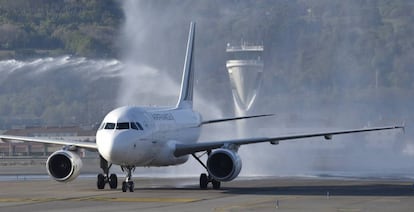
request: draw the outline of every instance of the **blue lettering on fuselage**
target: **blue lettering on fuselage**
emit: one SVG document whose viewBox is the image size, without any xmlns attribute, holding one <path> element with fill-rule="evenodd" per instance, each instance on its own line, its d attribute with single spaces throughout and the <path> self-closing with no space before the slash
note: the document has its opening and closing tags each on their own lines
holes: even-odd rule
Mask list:
<svg viewBox="0 0 414 212">
<path fill-rule="evenodd" d="M 172 114 L 168 113 L 161 113 L 163 114 L 158 113 L 154 113 L 153 115 L 152 113 L 152 118 L 155 120 L 174 120 L 174 118 Z"/>
</svg>

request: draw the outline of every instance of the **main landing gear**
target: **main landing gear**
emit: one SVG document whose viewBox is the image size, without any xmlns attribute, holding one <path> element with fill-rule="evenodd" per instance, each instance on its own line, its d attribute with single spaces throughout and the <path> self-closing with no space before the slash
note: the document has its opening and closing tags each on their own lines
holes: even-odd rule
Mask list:
<svg viewBox="0 0 414 212">
<path fill-rule="evenodd" d="M 211 176 L 204 173 L 203 172 L 200 176 L 199 185 L 200 185 L 200 189 L 207 189 L 209 183 L 212 183 L 213 189 L 218 190 L 219 190 L 221 186 L 221 182 L 214 179 Z M 200 160 L 200 157 L 204 155 L 198 156 L 197 156 L 193 153 L 192 155 L 206 170 L 208 172 L 207 166 Z M 208 156 L 210 153 L 211 152 L 207 152 Z"/>
<path fill-rule="evenodd" d="M 97 188 L 100 189 L 104 189 L 106 183 L 108 183 L 111 189 L 116 189 L 118 184 L 117 174 L 110 174 L 109 176 L 109 170 L 112 165 L 113 164 L 109 164 L 108 166 L 108 162 L 101 156 L 100 157 L 100 166 L 103 171 L 103 175 L 102 173 L 98 174 L 97 179 Z"/>
<path fill-rule="evenodd" d="M 207 189 L 208 185 L 208 183 L 212 182 L 213 189 L 218 190 L 219 190 L 221 186 L 221 182 L 214 179 L 210 176 L 204 173 L 203 172 L 200 176 L 200 189 Z"/>
<path fill-rule="evenodd" d="M 132 173 L 135 169 L 135 167 L 133 167 L 127 166 L 129 167 L 121 167 L 122 170 L 126 169 L 127 171 L 127 175 L 125 180 L 122 184 L 122 191 L 125 192 L 128 190 L 131 192 L 134 192 L 134 183 L 131 179 L 132 177 Z"/>
</svg>

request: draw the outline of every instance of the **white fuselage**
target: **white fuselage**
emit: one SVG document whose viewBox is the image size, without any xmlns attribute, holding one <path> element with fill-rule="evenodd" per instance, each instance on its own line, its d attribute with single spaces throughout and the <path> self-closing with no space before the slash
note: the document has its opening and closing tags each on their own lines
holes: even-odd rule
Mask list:
<svg viewBox="0 0 414 212">
<path fill-rule="evenodd" d="M 99 153 L 110 163 L 127 167 L 144 166 L 165 166 L 181 164 L 188 160 L 188 156 L 176 157 L 173 155 L 176 143 L 196 143 L 200 135 L 200 129 L 201 117 L 199 113 L 195 112 L 191 109 L 159 108 L 125 107 L 120 107 L 107 114 L 97 132 L 96 141 Z"/>
</svg>

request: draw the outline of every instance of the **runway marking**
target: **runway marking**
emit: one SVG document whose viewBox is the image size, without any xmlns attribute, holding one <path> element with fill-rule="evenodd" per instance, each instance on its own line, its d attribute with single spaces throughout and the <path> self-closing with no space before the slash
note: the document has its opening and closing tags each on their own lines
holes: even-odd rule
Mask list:
<svg viewBox="0 0 414 212">
<path fill-rule="evenodd" d="M 342 212 L 359 212 L 363 210 L 356 208 L 355 208 L 338 208 L 337 211 Z"/>
<path fill-rule="evenodd" d="M 190 198 L 155 198 L 135 197 L 123 197 L 119 198 L 109 197 L 89 197 L 85 198 L 74 199 L 72 200 L 79 201 L 100 201 L 119 202 L 156 202 L 175 203 L 186 203 L 200 201 L 200 199 Z"/>
<path fill-rule="evenodd" d="M 379 202 L 394 203 L 400 203 L 401 201 L 401 199 L 396 199 L 388 198 L 390 199 L 380 198 L 382 199 L 374 200 L 375 202 Z"/>
<path fill-rule="evenodd" d="M 222 207 L 217 208 L 216 207 L 214 211 L 221 212 L 237 210 L 251 208 L 255 209 L 262 208 L 267 208 L 269 207 L 269 203 L 273 205 L 274 202 L 274 208 L 276 208 L 276 198 L 272 197 L 273 198 L 263 198 L 257 199 L 253 201 L 245 202 L 239 204 L 237 203 L 230 205 Z M 279 200 L 283 200 L 295 198 L 297 197 L 282 197 L 284 198 L 279 198 Z"/>
<path fill-rule="evenodd" d="M 80 198 L 0 198 L 0 203 L 23 202 L 40 202 L 63 201 L 96 201 L 119 202 L 153 202 L 174 203 L 187 203 L 199 201 L 202 199 L 190 198 L 151 198 L 129 197 L 116 198 L 112 197 L 82 197 Z"/>
<path fill-rule="evenodd" d="M 19 202 L 43 202 L 54 201 L 59 200 L 58 198 L 0 198 L 0 203 L 4 203 Z M 64 198 L 60 199 L 61 200 L 64 200 L 62 199 Z"/>
</svg>

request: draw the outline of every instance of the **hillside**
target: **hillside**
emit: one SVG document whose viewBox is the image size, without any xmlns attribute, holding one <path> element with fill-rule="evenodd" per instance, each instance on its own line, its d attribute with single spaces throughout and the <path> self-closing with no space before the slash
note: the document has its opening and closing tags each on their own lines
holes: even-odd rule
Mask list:
<svg viewBox="0 0 414 212">
<path fill-rule="evenodd" d="M 116 55 L 117 46 L 116 48 L 115 38 L 123 18 L 123 14 L 119 4 L 111 0 L 100 1 L 96 0 L 38 0 L 34 1 L 16 0 L 0 0 L 0 58 L 15 58 L 39 56 L 49 56 L 65 54 L 72 54 L 81 56 L 96 57 L 112 57 Z"/>
<path fill-rule="evenodd" d="M 239 44 L 241 40 L 263 43 L 265 67 L 263 84 L 255 113 L 283 111 L 299 114 L 306 110 L 308 114 L 324 114 L 324 119 L 343 121 L 337 115 L 342 114 L 343 118 L 354 117 L 365 117 L 363 123 L 379 119 L 405 120 L 414 118 L 410 112 L 414 104 L 414 59 L 414 2 L 407 0 L 266 0 L 262 1 L 246 0 L 201 1 L 187 0 L 110 1 L 64 0 L 0 0 L 0 70 L 2 74 L 0 89 L 0 124 L 4 128 L 31 119 L 36 124 L 67 124 L 82 123 L 87 124 L 99 122 L 103 115 L 116 105 L 119 94 L 136 91 L 140 96 L 130 98 L 140 104 L 157 96 L 164 100 L 167 92 L 175 93 L 173 89 L 160 90 L 160 85 L 165 83 L 157 81 L 154 89 L 145 76 L 147 70 L 154 70 L 158 74 L 169 77 L 175 84 L 180 81 L 188 25 L 191 20 L 197 21 L 196 53 L 196 95 L 225 109 L 224 114 L 232 113 L 232 96 L 225 64 L 227 57 L 225 51 L 226 43 Z M 101 65 L 111 63 L 113 58 L 121 64 L 117 71 L 122 72 L 129 66 L 137 75 L 92 80 L 84 76 L 90 70 L 100 77 L 106 69 Z M 75 55 L 62 62 L 63 55 Z M 41 73 L 34 79 L 31 72 Z M 124 78 L 133 79 L 128 84 Z M 17 72 L 9 74 L 10 69 Z M 151 92 L 144 95 L 143 90 Z"/>
</svg>

